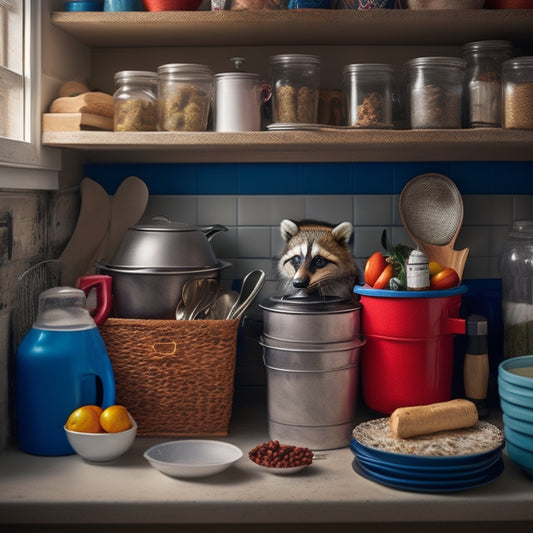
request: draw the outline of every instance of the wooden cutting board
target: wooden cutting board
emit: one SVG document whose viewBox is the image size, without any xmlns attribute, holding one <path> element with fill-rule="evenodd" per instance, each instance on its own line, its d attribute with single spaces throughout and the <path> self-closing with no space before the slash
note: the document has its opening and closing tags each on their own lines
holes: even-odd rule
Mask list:
<svg viewBox="0 0 533 533">
<path fill-rule="evenodd" d="M 53 131 L 57 132 L 74 131 L 105 130 L 108 131 L 113 131 L 114 127 L 113 118 L 104 116 L 78 112 L 80 113 L 46 113 L 42 115 L 42 131 Z"/>
<path fill-rule="evenodd" d="M 114 108 L 113 97 L 106 93 L 96 91 L 94 92 L 88 92 L 72 97 L 61 97 L 54 100 L 50 106 L 49 113 L 85 113 L 107 117 L 112 119 L 114 115 Z"/>
</svg>

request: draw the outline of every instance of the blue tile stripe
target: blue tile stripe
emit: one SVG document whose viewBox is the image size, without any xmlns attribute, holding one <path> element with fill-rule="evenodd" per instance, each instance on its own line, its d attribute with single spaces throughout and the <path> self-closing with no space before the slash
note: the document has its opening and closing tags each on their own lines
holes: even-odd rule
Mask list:
<svg viewBox="0 0 533 533">
<path fill-rule="evenodd" d="M 144 164 L 86 164 L 85 175 L 101 184 L 112 195 L 122 180 L 129 175 L 136 175 L 145 181 L 151 194 L 164 195 L 309 195 L 334 194 L 338 195 L 371 194 L 399 194 L 409 179 L 422 173 L 433 172 L 445 174 L 454 180 L 462 194 L 533 194 L 533 161 L 514 162 L 445 162 L 355 163 L 276 163 Z"/>
</svg>

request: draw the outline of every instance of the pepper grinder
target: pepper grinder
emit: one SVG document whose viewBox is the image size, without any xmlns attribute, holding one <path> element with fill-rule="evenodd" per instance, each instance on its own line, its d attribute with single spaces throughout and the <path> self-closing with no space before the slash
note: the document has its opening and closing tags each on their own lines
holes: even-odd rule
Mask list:
<svg viewBox="0 0 533 533">
<path fill-rule="evenodd" d="M 488 326 L 487 320 L 484 316 L 478 315 L 472 315 L 467 318 L 466 325 L 467 345 L 464 362 L 464 386 L 466 398 L 474 403 L 478 410 L 478 414 L 480 418 L 488 415 L 487 395 L 489 376 L 489 368 L 487 334 Z"/>
</svg>

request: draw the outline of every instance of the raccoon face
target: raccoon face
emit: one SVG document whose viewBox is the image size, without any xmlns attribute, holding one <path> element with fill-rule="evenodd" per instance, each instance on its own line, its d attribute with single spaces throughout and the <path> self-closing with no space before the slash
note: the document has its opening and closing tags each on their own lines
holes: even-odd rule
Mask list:
<svg viewBox="0 0 533 533">
<path fill-rule="evenodd" d="M 338 258 L 323 249 L 316 243 L 309 246 L 307 242 L 299 246 L 299 250 L 293 250 L 284 256 L 283 261 L 283 268 L 286 274 L 292 278 L 292 283 L 295 288 L 313 288 L 322 283 L 329 278 L 339 277 Z"/>
<path fill-rule="evenodd" d="M 298 289 L 317 290 L 323 294 L 349 295 L 357 277 L 356 267 L 348 247 L 348 243 L 353 229 L 351 224 L 347 222 L 334 226 L 312 221 L 308 221 L 297 223 L 287 219 L 282 221 L 280 229 L 286 245 L 279 263 L 279 273 L 286 284 Z"/>
</svg>

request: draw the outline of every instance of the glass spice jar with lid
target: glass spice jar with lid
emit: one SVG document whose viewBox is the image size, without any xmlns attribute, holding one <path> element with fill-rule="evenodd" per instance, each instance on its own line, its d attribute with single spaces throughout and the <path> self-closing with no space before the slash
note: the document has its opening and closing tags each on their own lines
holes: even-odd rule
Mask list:
<svg viewBox="0 0 533 533">
<path fill-rule="evenodd" d="M 116 89 L 113 95 L 114 107 L 114 131 L 157 131 L 157 76 L 155 72 L 147 71 L 135 71 L 129 70 L 117 72 L 114 77 Z"/>
<path fill-rule="evenodd" d="M 499 264 L 502 283 L 502 306 L 504 329 L 504 348 L 503 353 L 505 358 L 533 354 L 533 220 L 518 220 L 513 222 L 501 255 Z"/>
<path fill-rule="evenodd" d="M 345 66 L 343 72 L 345 95 L 349 126 L 364 128 L 393 128 L 392 110 L 393 104 L 393 83 L 394 69 L 392 65 L 384 64 L 350 64 Z"/>
<path fill-rule="evenodd" d="M 320 60 L 318 56 L 303 54 L 283 54 L 270 57 L 270 75 L 272 90 L 272 117 L 274 123 L 307 124 L 317 124 L 320 77 Z"/>
<path fill-rule="evenodd" d="M 206 66 L 197 64 L 177 63 L 163 65 L 157 68 L 158 82 L 158 119 L 159 129 L 163 131 L 205 131 L 207 127 L 214 89 L 214 78 L 211 70 Z"/>
<path fill-rule="evenodd" d="M 464 95 L 465 99 L 465 122 L 467 126 L 472 128 L 483 127 L 501 127 L 502 113 L 502 65 L 504 61 L 512 57 L 512 42 L 503 40 L 488 40 L 469 43 L 463 47 L 463 58 L 466 62 Z"/>
<path fill-rule="evenodd" d="M 408 61 L 406 65 L 408 90 L 409 121 L 411 129 L 449 129 L 462 128 L 462 106 L 463 86 L 465 62 L 461 58 L 447 57 L 420 57 Z"/>
<path fill-rule="evenodd" d="M 529 130 L 533 129 L 533 56 L 524 56 L 506 60 L 503 64 L 503 71 L 502 75 L 503 87 L 503 127 L 511 129 L 525 129 Z"/>
</svg>

